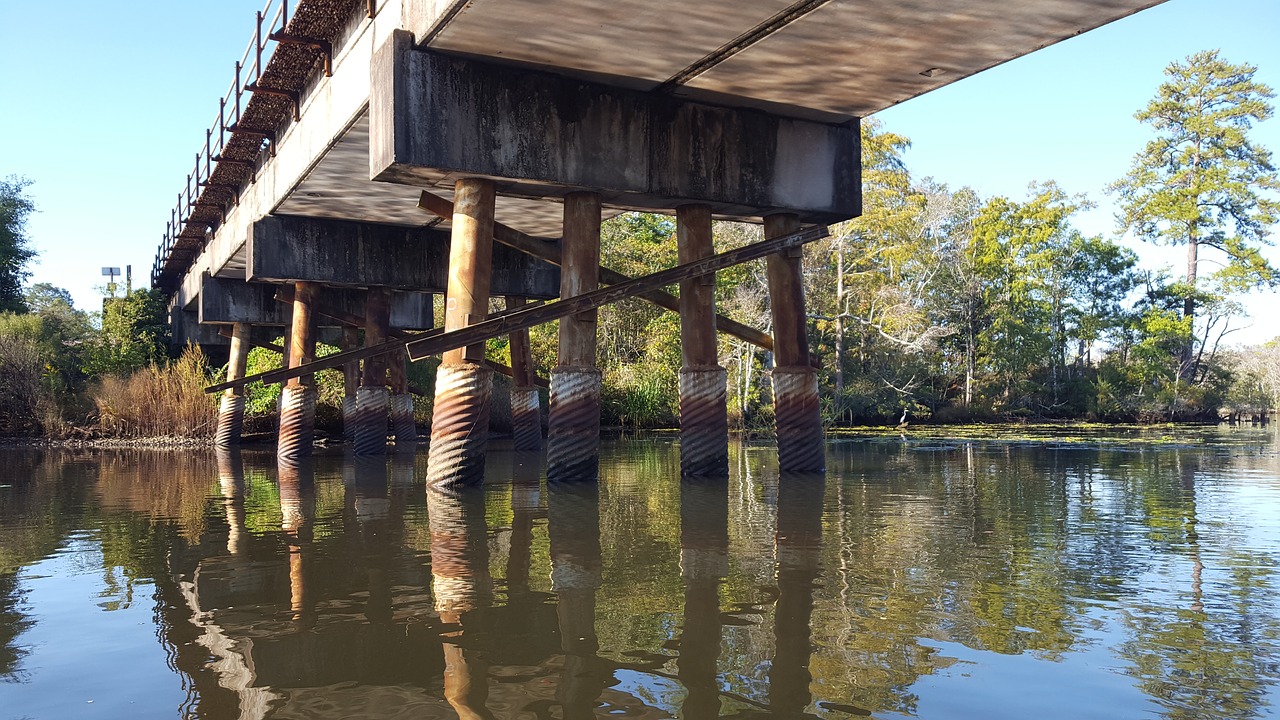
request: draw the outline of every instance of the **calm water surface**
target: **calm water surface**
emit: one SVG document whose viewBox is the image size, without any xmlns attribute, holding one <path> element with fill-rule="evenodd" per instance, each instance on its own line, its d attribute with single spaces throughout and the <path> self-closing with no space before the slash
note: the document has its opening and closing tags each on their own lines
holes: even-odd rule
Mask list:
<svg viewBox="0 0 1280 720">
<path fill-rule="evenodd" d="M 1081 443 L 865 439 L 832 440 L 826 477 L 780 476 L 769 447 L 735 446 L 728 482 L 681 484 L 676 445 L 664 436 L 613 441 L 604 446 L 600 485 L 546 485 L 541 457 L 494 451 L 484 489 L 450 496 L 426 491 L 424 454 L 370 463 L 323 455 L 302 468 L 278 468 L 271 454 L 0 450 L 0 720 L 15 718 L 807 718 L 1244 718 L 1272 716 L 1280 696 L 1280 447 L 1269 430 L 1206 430 L 1172 445 L 1099 437 Z"/>
</svg>

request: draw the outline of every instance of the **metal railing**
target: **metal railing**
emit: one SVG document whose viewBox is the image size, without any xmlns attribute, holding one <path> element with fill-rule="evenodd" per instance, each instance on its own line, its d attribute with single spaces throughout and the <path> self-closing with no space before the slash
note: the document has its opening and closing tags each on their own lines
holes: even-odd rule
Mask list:
<svg viewBox="0 0 1280 720">
<path fill-rule="evenodd" d="M 289 19 L 289 0 L 268 0 L 264 8 L 256 13 L 256 31 L 241 58 L 235 64 L 235 75 L 232 84 L 220 100 L 217 115 L 213 123 L 206 131 L 205 145 L 196 152 L 194 170 L 186 177 L 186 185 L 177 195 L 177 203 L 172 212 L 152 268 L 152 286 L 157 286 L 172 251 L 197 206 L 227 143 L 229 134 L 233 135 L 239 128 L 242 112 L 248 101 L 244 95 L 262 90 L 257 87 L 266 63 L 270 61 L 279 42 L 274 38 L 285 34 Z M 261 136 L 255 154 L 261 153 L 268 136 Z"/>
</svg>

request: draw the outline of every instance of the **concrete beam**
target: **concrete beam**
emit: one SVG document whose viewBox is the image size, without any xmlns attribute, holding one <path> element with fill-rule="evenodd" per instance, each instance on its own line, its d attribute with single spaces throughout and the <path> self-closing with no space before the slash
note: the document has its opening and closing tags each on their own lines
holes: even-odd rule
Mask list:
<svg viewBox="0 0 1280 720">
<path fill-rule="evenodd" d="M 280 285 L 216 278 L 205 275 L 202 281 L 199 299 L 199 322 L 203 324 L 223 324 L 248 323 L 258 326 L 289 326 L 291 320 L 289 307 L 275 300 Z M 424 330 L 434 327 L 432 294 L 423 292 L 394 292 L 391 298 L 391 327 L 403 330 Z M 365 291 L 345 288 L 326 288 L 323 297 L 323 303 L 353 314 L 364 314 Z M 316 320 L 321 327 L 338 327 L 342 324 L 323 316 Z"/>
<path fill-rule="evenodd" d="M 285 283 L 305 280 L 340 287 L 382 287 L 390 289 L 442 293 L 446 290 L 450 241 L 448 234 L 436 230 L 292 216 L 268 216 L 252 224 L 248 242 L 246 278 L 252 281 Z M 518 295 L 539 299 L 552 299 L 559 296 L 560 270 L 553 265 L 504 247 L 493 249 L 492 291 L 493 295 Z"/>
<path fill-rule="evenodd" d="M 578 189 L 598 190 L 609 206 L 661 210 L 688 203 L 707 203 L 715 214 L 756 218 L 780 210 L 796 213 L 803 222 L 833 223 L 859 215 L 861 203 L 858 121 L 835 125 L 783 117 L 756 110 L 728 108 L 572 79 L 540 71 L 490 64 L 413 48 L 409 33 L 397 33 L 374 55 L 370 101 L 370 176 L 376 180 L 418 185 L 438 185 L 462 174 L 497 179 L 499 194 L 534 198 L 557 197 Z"/>
</svg>

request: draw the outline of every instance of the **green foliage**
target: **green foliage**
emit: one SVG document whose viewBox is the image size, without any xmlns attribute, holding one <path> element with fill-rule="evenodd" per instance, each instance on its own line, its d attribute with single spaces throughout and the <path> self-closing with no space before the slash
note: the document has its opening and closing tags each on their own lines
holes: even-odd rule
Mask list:
<svg viewBox="0 0 1280 720">
<path fill-rule="evenodd" d="M 1254 80 L 1256 66 L 1230 64 L 1213 51 L 1204 51 L 1170 64 L 1155 98 L 1134 117 L 1152 127 L 1157 135 L 1134 159 L 1128 174 L 1110 187 L 1121 199 L 1120 229 L 1149 242 L 1189 246 L 1182 313 L 1190 319 L 1196 316 L 1201 247 L 1217 251 L 1224 258 L 1210 278 L 1214 290 L 1224 296 L 1259 287 L 1275 287 L 1280 276 L 1259 251 L 1259 245 L 1269 244 L 1268 231 L 1280 218 L 1280 205 L 1274 196 L 1280 185 L 1269 151 L 1251 140 L 1248 133 L 1254 124 L 1272 117 L 1273 89 Z M 1181 377 L 1193 384 L 1210 370 L 1200 366 L 1205 344 L 1213 342 L 1212 327 L 1194 328 L 1179 351 Z"/>
<path fill-rule="evenodd" d="M 92 376 L 129 373 L 167 359 L 170 332 L 168 322 L 165 295 L 159 290 L 138 289 L 123 298 L 109 298 L 104 301 L 100 334 L 89 350 L 86 365 L 87 374 Z"/>
<path fill-rule="evenodd" d="M 1122 202 L 1121 227 L 1148 241 L 1179 245 L 1190 243 L 1221 249 L 1227 256 L 1226 270 L 1242 287 L 1275 283 L 1275 270 L 1256 254 L 1256 243 L 1264 242 L 1267 229 L 1276 222 L 1280 205 L 1266 193 L 1280 188 L 1269 151 L 1247 137 L 1253 123 L 1271 118 L 1273 92 L 1267 85 L 1252 80 L 1257 68 L 1249 64 L 1233 65 L 1219 57 L 1217 51 L 1205 51 L 1189 56 L 1185 63 L 1172 62 L 1165 71 L 1168 80 L 1158 88 L 1157 96 L 1134 117 L 1154 128 L 1158 135 L 1136 156 L 1128 174 L 1112 186 Z M 1190 267 L 1188 279 L 1194 285 L 1196 268 Z"/>
<path fill-rule="evenodd" d="M 25 267 L 36 255 L 26 234 L 26 221 L 35 208 L 33 201 L 25 195 L 25 190 L 31 182 L 14 176 L 0 181 L 0 312 L 23 312 L 27 309 L 23 300 L 22 286 L 29 274 Z"/>
</svg>

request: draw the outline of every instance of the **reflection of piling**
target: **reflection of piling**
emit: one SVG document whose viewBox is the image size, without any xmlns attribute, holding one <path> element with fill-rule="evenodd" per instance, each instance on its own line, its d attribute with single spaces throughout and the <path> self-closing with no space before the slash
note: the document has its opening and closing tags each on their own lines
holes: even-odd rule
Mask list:
<svg viewBox="0 0 1280 720">
<path fill-rule="evenodd" d="M 228 529 L 227 552 L 234 556 L 242 554 L 246 548 L 247 533 L 245 523 L 246 514 L 244 500 L 245 483 L 241 457 L 238 449 L 233 448 L 229 450 L 220 448 L 217 454 L 217 461 L 219 478 Z"/>
<path fill-rule="evenodd" d="M 534 521 L 540 509 L 541 501 L 539 470 L 540 458 L 536 455 L 517 455 L 514 459 L 513 478 L 511 488 L 511 504 L 512 508 L 511 539 L 506 576 L 509 600 L 528 592 Z"/>
<path fill-rule="evenodd" d="M 557 613 L 565 664 L 557 690 L 557 699 L 562 707 L 562 717 L 566 720 L 593 718 L 596 699 L 606 685 L 606 668 L 596 654 L 599 648 L 595 624 L 596 594 L 601 582 L 601 559 L 598 488 L 597 484 L 574 484 L 552 483 L 548 487 L 548 529 L 550 544 L 552 590 L 558 596 Z"/>
<path fill-rule="evenodd" d="M 688 718 L 713 718 L 718 716 L 720 701 L 717 667 L 721 640 L 719 589 L 728 572 L 728 480 L 692 483 L 686 480 L 681 485 L 681 570 L 685 585 L 684 625 L 680 645 L 677 675 L 688 691 L 681 715 Z"/>
<path fill-rule="evenodd" d="M 427 498 L 432 537 L 431 550 L 432 583 L 435 606 L 442 622 L 460 628 L 443 633 L 445 662 L 444 693 L 446 699 L 461 718 L 492 718 L 486 706 L 488 690 L 488 664 L 472 649 L 457 641 L 468 632 L 468 614 L 490 605 L 492 594 L 483 493 L 478 487 L 461 487 L 455 492 L 444 492 L 429 488 Z"/>
<path fill-rule="evenodd" d="M 489 557 L 482 491 L 477 488 L 460 489 L 455 492 L 428 491 L 427 498 L 429 519 L 431 530 L 431 552 L 433 583 L 436 610 L 440 612 L 463 613 L 489 605 L 492 597 L 492 585 L 489 573 Z"/>
<path fill-rule="evenodd" d="M 783 473 L 779 481 L 775 542 L 776 576 L 779 594 L 775 610 L 775 654 L 769 675 L 769 706 L 774 712 L 800 714 L 811 701 L 809 664 L 811 651 L 810 640 L 814 584 L 819 573 L 822 536 L 822 508 L 825 483 L 823 475 Z"/>
<path fill-rule="evenodd" d="M 311 557 L 312 527 L 315 514 L 315 500 L 312 468 L 309 460 L 295 462 L 282 458 L 278 464 L 278 479 L 283 531 L 289 548 L 291 607 L 295 621 L 309 623 L 314 621 L 313 601 L 309 586 Z"/>
<path fill-rule="evenodd" d="M 771 314 L 774 327 L 774 353 L 776 365 L 772 373 L 775 414 L 780 469 L 785 472 L 817 472 L 825 468 L 824 441 L 821 421 L 816 369 L 812 366 L 808 343 L 802 270 L 802 252 L 798 248 L 767 257 Z M 799 219 L 793 214 L 780 213 L 766 216 L 764 227 L 766 238 L 776 238 L 799 230 Z"/>
<path fill-rule="evenodd" d="M 368 597 L 365 610 L 366 618 L 373 623 L 388 623 L 392 616 L 392 599 L 389 566 L 389 557 L 393 551 L 390 541 L 390 501 L 388 487 L 387 463 L 384 458 L 355 458 L 350 466 L 353 471 L 345 480 L 344 487 L 358 523 L 362 549 L 362 564 L 366 571 L 368 580 Z"/>
</svg>

